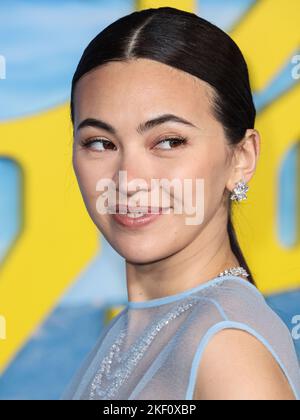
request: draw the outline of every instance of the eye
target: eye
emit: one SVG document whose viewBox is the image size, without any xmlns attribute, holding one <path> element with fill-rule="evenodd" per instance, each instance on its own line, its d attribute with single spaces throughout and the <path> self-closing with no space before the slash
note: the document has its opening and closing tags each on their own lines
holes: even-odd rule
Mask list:
<svg viewBox="0 0 300 420">
<path fill-rule="evenodd" d="M 94 150 L 102 152 L 102 151 L 109 150 L 114 150 L 116 149 L 114 144 L 110 141 L 104 139 L 98 138 L 93 138 L 95 139 L 84 140 L 80 142 L 81 146 L 85 148 Z"/>
<path fill-rule="evenodd" d="M 169 150 L 174 148 L 174 147 L 168 147 L 167 144 L 168 143 L 176 147 L 175 148 L 185 144 L 186 144 L 187 140 L 186 138 L 180 137 L 174 137 L 170 138 L 166 138 L 157 143 L 157 145 L 163 144 L 163 147 L 158 147 L 164 150 Z"/>
</svg>

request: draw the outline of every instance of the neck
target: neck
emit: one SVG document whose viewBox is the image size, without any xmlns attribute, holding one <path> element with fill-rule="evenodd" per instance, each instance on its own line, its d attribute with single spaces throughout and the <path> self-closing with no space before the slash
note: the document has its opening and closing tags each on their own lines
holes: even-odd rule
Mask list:
<svg viewBox="0 0 300 420">
<path fill-rule="evenodd" d="M 128 300 L 137 302 L 142 301 L 159 298 L 182 292 L 186 290 L 197 286 L 217 276 L 223 271 L 232 267 L 239 266 L 239 262 L 231 250 L 229 238 L 226 224 L 222 223 L 225 229 L 216 229 L 214 233 L 208 223 L 197 237 L 184 248 L 172 255 L 161 260 L 143 264 L 136 264 L 126 261 L 126 276 L 127 282 Z"/>
</svg>

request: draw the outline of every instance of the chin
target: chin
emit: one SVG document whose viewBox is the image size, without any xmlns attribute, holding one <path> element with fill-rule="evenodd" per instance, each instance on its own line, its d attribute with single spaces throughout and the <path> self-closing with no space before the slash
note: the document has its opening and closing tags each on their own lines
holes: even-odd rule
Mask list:
<svg viewBox="0 0 300 420">
<path fill-rule="evenodd" d="M 110 241 L 111 246 L 128 262 L 134 264 L 149 264 L 167 257 L 169 255 L 165 248 L 160 250 L 157 245 L 152 245 L 146 241 L 140 242 L 142 241 L 127 240 L 126 242 L 113 240 L 114 241 Z"/>
<path fill-rule="evenodd" d="M 128 252 L 127 254 L 123 256 L 127 263 L 134 265 L 143 265 L 152 264 L 164 258 L 164 257 L 160 256 L 162 257 L 153 256 L 152 259 L 150 255 L 145 258 L 145 255 L 141 256 L 132 255 L 128 255 Z"/>
<path fill-rule="evenodd" d="M 144 232 L 116 231 L 109 222 L 106 223 L 102 220 L 100 225 L 99 220 L 95 221 L 96 226 L 114 250 L 122 257 L 129 262 L 139 264 L 146 264 L 161 260 L 177 252 L 179 246 L 178 242 L 171 239 L 174 235 L 162 236 L 161 231 L 155 233 L 152 231 Z"/>
</svg>

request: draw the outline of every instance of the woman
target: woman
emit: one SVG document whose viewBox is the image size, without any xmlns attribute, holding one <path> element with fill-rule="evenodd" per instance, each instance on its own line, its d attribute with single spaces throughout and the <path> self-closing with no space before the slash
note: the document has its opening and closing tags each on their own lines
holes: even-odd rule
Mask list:
<svg viewBox="0 0 300 420">
<path fill-rule="evenodd" d="M 300 375 L 295 349 L 288 329 L 267 304 L 255 285 L 252 275 L 239 247 L 231 221 L 231 203 L 236 201 L 236 205 L 247 197 L 248 183 L 254 174 L 260 149 L 260 135 L 254 127 L 255 111 L 250 86 L 247 66 L 238 47 L 228 35 L 212 24 L 194 14 L 168 7 L 137 11 L 114 22 L 95 37 L 84 51 L 73 78 L 71 97 L 71 114 L 74 131 L 73 165 L 86 207 L 94 223 L 111 245 L 126 261 L 128 304 L 106 328 L 66 394 L 65 399 L 139 399 L 160 400 L 200 399 L 281 399 L 294 400 L 300 398 Z M 182 186 L 188 180 L 201 181 L 184 195 L 179 188 L 168 188 L 167 183 L 153 183 L 153 179 L 175 181 Z M 102 188 L 106 180 L 116 187 L 107 196 Z M 192 203 L 196 204 L 197 218 L 186 218 Z M 140 188 L 131 187 L 135 182 Z"/>
</svg>

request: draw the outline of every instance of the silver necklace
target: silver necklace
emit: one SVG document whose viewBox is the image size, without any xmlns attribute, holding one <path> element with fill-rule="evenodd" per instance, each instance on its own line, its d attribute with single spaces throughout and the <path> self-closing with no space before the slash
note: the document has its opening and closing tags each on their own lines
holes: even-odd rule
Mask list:
<svg viewBox="0 0 300 420">
<path fill-rule="evenodd" d="M 89 397 L 90 400 L 94 400 L 97 396 L 103 399 L 112 399 L 120 387 L 129 376 L 149 346 L 161 329 L 165 327 L 168 323 L 182 314 L 198 301 L 194 296 L 186 303 L 178 305 L 176 308 L 170 311 L 156 324 L 150 326 L 142 336 L 142 338 L 125 353 L 120 356 L 121 346 L 125 338 L 127 330 L 128 319 L 126 319 L 125 327 L 123 328 L 116 341 L 111 347 L 108 355 L 103 360 L 98 371 L 93 380 L 90 386 Z M 107 387 L 102 390 L 101 386 L 104 373 L 107 379 L 112 379 L 112 383 Z M 121 364 L 112 375 L 110 373 L 112 362 L 114 358 Z"/>
<path fill-rule="evenodd" d="M 249 275 L 245 269 L 243 267 L 239 266 L 237 267 L 233 267 L 229 269 L 227 269 L 219 274 L 218 276 L 232 275 L 239 276 L 243 276 L 248 277 Z"/>
<path fill-rule="evenodd" d="M 120 356 L 121 347 L 126 336 L 128 323 L 128 318 L 126 318 L 125 326 L 111 347 L 107 355 L 102 361 L 100 367 L 92 381 L 89 387 L 89 399 L 93 400 L 100 397 L 102 399 L 112 399 L 122 384 L 126 381 L 149 346 L 161 329 L 165 327 L 171 320 L 175 319 L 196 303 L 198 299 L 194 297 L 190 297 L 187 303 L 177 305 L 177 307 L 169 312 L 156 324 L 150 326 L 142 336 L 142 338 L 127 351 Z M 238 276 L 240 275 L 245 276 L 249 275 L 243 267 L 232 267 L 219 274 L 218 277 L 225 276 L 230 274 Z M 104 388 L 101 387 L 104 375 L 108 380 L 112 379 L 112 383 L 108 386 Z M 111 375 L 111 366 L 115 358 L 120 365 Z"/>
</svg>

